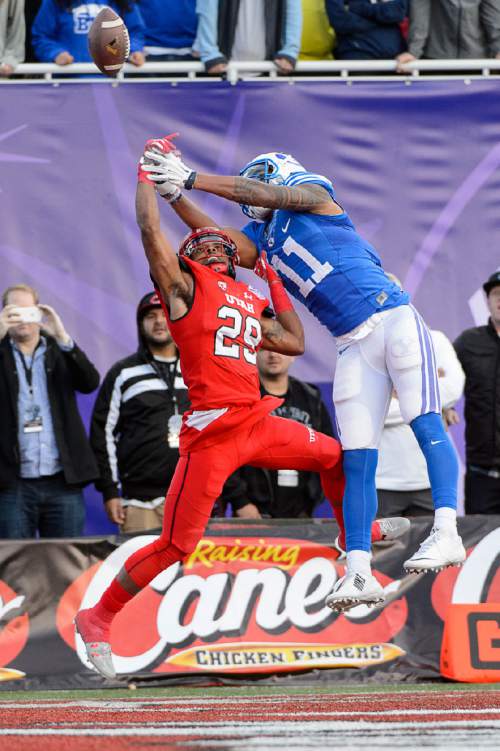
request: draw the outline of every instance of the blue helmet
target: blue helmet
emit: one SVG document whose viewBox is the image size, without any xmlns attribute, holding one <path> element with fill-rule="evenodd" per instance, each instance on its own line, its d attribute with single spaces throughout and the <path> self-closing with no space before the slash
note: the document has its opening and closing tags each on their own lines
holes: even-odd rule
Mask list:
<svg viewBox="0 0 500 751">
<path fill-rule="evenodd" d="M 240 172 L 240 176 L 261 181 L 268 184 L 292 186 L 308 183 L 314 183 L 322 185 L 334 197 L 333 185 L 326 177 L 309 172 L 292 155 L 276 152 L 272 152 L 259 155 L 247 164 Z M 272 209 L 261 207 L 240 204 L 243 213 L 253 219 L 264 220 L 272 213 Z"/>
</svg>

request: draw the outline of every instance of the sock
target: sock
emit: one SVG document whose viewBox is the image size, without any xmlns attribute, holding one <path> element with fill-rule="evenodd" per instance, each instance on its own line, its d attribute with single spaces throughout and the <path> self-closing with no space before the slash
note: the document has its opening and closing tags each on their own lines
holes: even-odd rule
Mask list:
<svg viewBox="0 0 500 751">
<path fill-rule="evenodd" d="M 103 594 L 99 601 L 93 609 L 96 618 L 110 624 L 114 617 L 134 595 L 130 593 L 118 582 L 117 577 L 111 583 L 107 590 Z"/>
<path fill-rule="evenodd" d="M 345 549 L 345 527 L 343 511 L 343 501 L 345 485 L 345 480 L 342 467 L 342 459 L 335 466 L 328 470 L 321 471 L 320 475 L 323 491 L 330 504 L 335 519 L 339 528 L 339 541 L 342 548 Z"/>
<path fill-rule="evenodd" d="M 371 555 L 369 552 L 362 550 L 352 550 L 346 553 L 347 561 L 347 575 L 351 575 L 355 573 L 359 573 L 367 576 L 371 575 Z"/>
<path fill-rule="evenodd" d="M 456 521 L 457 517 L 456 510 L 448 507 L 441 507 L 436 509 L 434 520 L 434 527 L 437 529 L 444 530 L 448 532 L 456 533 Z"/>
<path fill-rule="evenodd" d="M 124 567 L 128 575 L 137 588 L 136 592 L 132 593 L 126 590 L 119 582 L 117 578 L 114 579 L 93 610 L 95 617 L 107 623 L 111 623 L 115 615 L 141 590 L 161 572 L 177 561 L 182 560 L 185 553 L 172 544 L 166 544 L 160 537 L 154 542 L 139 549 L 126 560 Z"/>
<path fill-rule="evenodd" d="M 458 463 L 453 447 L 445 430 L 440 414 L 433 412 L 418 416 L 410 424 L 426 460 L 435 510 L 445 507 L 456 511 L 457 501 Z"/>
<path fill-rule="evenodd" d="M 375 517 L 377 508 L 377 496 L 375 482 L 375 475 L 378 457 L 378 451 L 373 449 L 344 450 L 343 461 L 343 467 L 346 480 L 343 509 L 346 531 L 346 551 L 365 551 L 369 553 L 371 549 L 372 523 Z"/>
</svg>

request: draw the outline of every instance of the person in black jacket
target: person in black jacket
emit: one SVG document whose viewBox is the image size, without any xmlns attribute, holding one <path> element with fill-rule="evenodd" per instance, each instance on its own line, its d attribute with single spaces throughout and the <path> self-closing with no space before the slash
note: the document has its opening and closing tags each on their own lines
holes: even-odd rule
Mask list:
<svg viewBox="0 0 500 751">
<path fill-rule="evenodd" d="M 3 308 L 0 314 L 0 494 L 0 538 L 35 537 L 38 531 L 39 537 L 74 537 L 83 535 L 85 511 L 81 488 L 96 479 L 98 471 L 77 406 L 75 391 L 90 393 L 99 385 L 99 374 L 68 334 L 59 316 L 50 306 L 39 304 L 37 291 L 23 283 L 8 288 L 2 296 Z"/>
<path fill-rule="evenodd" d="M 330 23 L 335 31 L 337 43 L 334 53 L 337 59 L 389 59 L 397 56 L 406 50 L 406 43 L 399 26 L 408 13 L 408 0 L 348 0 L 326 0 L 326 7 Z"/>
<path fill-rule="evenodd" d="M 315 506 L 323 500 L 320 478 L 317 473 L 286 469 L 270 470 L 246 466 L 233 473 L 225 484 L 221 498 L 222 506 L 231 504 L 233 515 L 243 518 L 255 518 L 266 517 L 289 518 L 310 517 Z M 313 429 L 331 436 L 333 432 L 330 418 L 317 387 L 311 384 L 303 382 L 289 375 L 289 369 L 295 358 L 270 351 L 259 350 L 257 358 L 262 396 L 269 394 L 283 398 L 285 403 L 271 414 L 299 421 Z"/>
<path fill-rule="evenodd" d="M 151 291 L 141 299 L 137 311 L 139 346 L 138 351 L 114 364 L 105 377 L 95 404 L 91 428 L 91 443 L 99 465 L 100 477 L 95 487 L 102 492 L 108 517 L 126 534 L 161 527 L 165 497 L 179 457 L 178 447 L 182 413 L 189 407 L 186 387 L 181 375 L 178 352 L 169 331 L 158 295 Z"/>
<path fill-rule="evenodd" d="M 487 325 L 469 329 L 463 332 L 454 343 L 457 354 L 466 376 L 465 387 L 465 431 L 467 468 L 465 482 L 465 510 L 467 514 L 500 514 L 500 271 L 496 271 L 482 286 L 486 294 L 490 317 Z"/>
</svg>

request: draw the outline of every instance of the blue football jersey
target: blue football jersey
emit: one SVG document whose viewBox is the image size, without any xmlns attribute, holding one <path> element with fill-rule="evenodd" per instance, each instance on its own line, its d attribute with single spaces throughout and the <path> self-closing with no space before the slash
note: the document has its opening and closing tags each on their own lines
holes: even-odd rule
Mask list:
<svg viewBox="0 0 500 751">
<path fill-rule="evenodd" d="M 277 209 L 267 223 L 252 221 L 243 228 L 243 232 L 255 243 L 259 252 L 266 251 L 268 260 L 281 277 L 287 290 L 307 307 L 312 314 L 335 336 L 340 336 L 354 329 L 375 313 L 409 303 L 409 295 L 387 277 L 381 265 L 380 259 L 374 248 L 357 233 L 352 222 L 346 213 L 334 216 L 318 215 Z M 327 192 L 334 197 L 333 188 Z"/>
</svg>

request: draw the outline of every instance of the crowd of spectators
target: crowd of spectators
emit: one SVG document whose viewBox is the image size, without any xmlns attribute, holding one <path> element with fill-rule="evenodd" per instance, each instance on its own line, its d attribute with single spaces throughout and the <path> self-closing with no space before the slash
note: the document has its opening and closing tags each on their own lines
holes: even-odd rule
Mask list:
<svg viewBox="0 0 500 751">
<path fill-rule="evenodd" d="M 89 441 L 77 407 L 76 394 L 96 391 L 100 380 L 98 372 L 68 332 L 56 310 L 40 302 L 35 288 L 19 283 L 4 291 L 0 316 L 0 412 L 3 418 L 0 433 L 0 538 L 75 537 L 84 534 L 85 509 L 82 489 L 93 481 L 102 495 L 108 517 L 125 533 L 136 533 L 161 527 L 165 494 L 177 464 L 181 416 L 190 406 L 179 363 L 179 357 L 157 295 L 151 291 L 140 300 L 137 310 L 138 350 L 113 365 L 106 374 L 95 401 Z M 500 513 L 500 271 L 496 272 L 483 284 L 490 315 L 487 325 L 465 330 L 452 345 L 442 332 L 433 331 L 444 420 L 449 425 L 459 420 L 454 408 L 465 387 L 465 426 L 467 472 L 465 480 L 465 512 L 480 514 Z M 252 519 L 264 517 L 307 518 L 324 499 L 319 478 L 315 473 L 242 467 L 229 478 L 216 505 L 216 513 Z M 410 429 L 401 420 L 397 394 L 393 394 L 381 443 L 377 479 L 380 516 L 418 516 L 433 511 L 426 465 Z M 318 388 L 288 374 L 294 358 L 261 350 L 257 359 L 262 395 L 272 394 L 285 400 L 275 413 L 331 435 L 332 424 Z"/>
<path fill-rule="evenodd" d="M 172 61 L 201 60 L 209 75 L 223 75 L 230 60 L 273 60 L 279 73 L 285 75 L 292 73 L 297 60 L 375 60 L 396 58 L 400 66 L 418 59 L 443 59 L 500 58 L 500 2 L 496 0 L 402 0 L 111 0 L 107 3 L 76 0 L 0 0 L 0 76 L 10 76 L 20 62 L 54 62 L 60 65 L 90 61 L 87 45 L 88 30 L 99 11 L 107 4 L 122 16 L 129 30 L 131 43 L 130 62 L 139 67 L 146 61 Z"/>
</svg>

